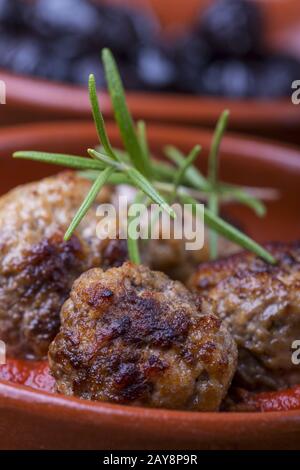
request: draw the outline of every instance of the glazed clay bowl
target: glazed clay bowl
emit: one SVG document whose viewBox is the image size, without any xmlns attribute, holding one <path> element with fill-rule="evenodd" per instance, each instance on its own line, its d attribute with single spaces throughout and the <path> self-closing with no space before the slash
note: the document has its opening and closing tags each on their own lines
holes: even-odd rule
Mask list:
<svg viewBox="0 0 300 470">
<path fill-rule="evenodd" d="M 245 449 L 300 449 L 300 411 L 257 413 L 203 413 L 140 408 L 115 405 L 107 403 L 96 403 L 35 390 L 0 380 L 0 448 L 5 449 Z M 230 210 L 234 216 L 238 216 L 245 229 L 259 241 L 272 240 L 292 240 L 300 237 L 299 201 L 300 195 L 300 152 L 290 147 L 277 145 L 267 141 L 246 138 L 229 134 L 223 141 L 221 166 L 222 176 L 228 181 L 243 184 L 279 188 L 281 198 L 268 204 L 268 216 L 264 219 L 258 219 L 247 210 L 232 206 Z M 98 143 L 93 124 L 81 122 L 63 123 L 47 123 L 0 130 L 0 149 L 1 191 L 4 192 L 18 184 L 27 182 L 57 172 L 55 167 L 30 162 L 12 160 L 11 155 L 13 151 L 31 149 L 85 154 L 86 148 Z M 165 144 L 172 143 L 187 152 L 195 143 L 202 143 L 204 151 L 200 162 L 204 170 L 211 137 L 210 131 L 149 125 L 149 135 L 152 149 L 158 155 Z M 114 145 L 120 145 L 117 129 L 109 124 L 108 131 Z"/>
<path fill-rule="evenodd" d="M 261 101 L 257 100 L 238 100 L 192 96 L 135 92 L 130 92 L 128 96 L 128 102 L 134 117 L 158 122 L 186 124 L 211 128 L 215 125 L 216 119 L 225 108 L 231 108 L 230 129 L 265 136 L 292 142 L 300 142 L 299 132 L 300 118 L 299 107 L 293 105 L 291 98 Z M 5 81 L 7 88 L 7 104 L 0 107 L 0 124 L 7 124 L 47 120 L 59 120 L 69 118 L 76 118 L 80 119 L 90 117 L 90 108 L 86 90 L 82 87 L 15 75 L 6 70 L 0 70 L 0 79 Z M 260 4 L 265 16 L 265 40 L 272 50 L 280 50 L 300 56 L 300 33 L 299 0 L 253 0 Z M 171 0 L 125 0 L 133 6 L 152 11 L 159 20 L 162 27 L 162 34 L 179 34 L 190 26 L 197 14 L 214 0 L 187 0 L 183 2 Z M 107 118 L 112 116 L 111 106 L 106 93 L 101 93 L 102 109 Z M 124 4 L 124 0 L 106 0 L 111 2 Z"/>
</svg>

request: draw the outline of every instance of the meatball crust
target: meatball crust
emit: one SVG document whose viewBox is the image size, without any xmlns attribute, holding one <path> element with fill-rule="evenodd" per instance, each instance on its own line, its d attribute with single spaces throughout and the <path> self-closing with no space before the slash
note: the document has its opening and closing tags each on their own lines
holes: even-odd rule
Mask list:
<svg viewBox="0 0 300 470">
<path fill-rule="evenodd" d="M 245 252 L 214 263 L 208 263 L 199 267 L 197 273 L 192 276 L 189 285 L 204 295 L 203 305 L 205 311 L 213 311 L 221 318 L 232 333 L 237 343 L 239 351 L 238 367 L 235 382 L 249 389 L 261 390 L 280 389 L 300 383 L 300 368 L 292 363 L 292 343 L 300 338 L 300 242 L 288 244 L 277 243 L 265 246 L 274 255 L 278 262 L 275 266 L 269 265 L 261 259 L 250 253 Z"/>
<path fill-rule="evenodd" d="M 102 202 L 109 201 L 110 195 L 108 188 L 103 190 L 91 210 L 69 242 L 63 240 L 64 233 L 90 187 L 90 182 L 78 177 L 72 172 L 64 173 L 16 188 L 0 199 L 0 339 L 6 342 L 9 356 L 32 358 L 44 358 L 47 354 L 49 345 L 59 330 L 59 313 L 62 305 L 68 296 L 73 282 L 82 272 L 101 263 L 101 242 L 95 235 L 97 221 L 95 209 Z"/>
<path fill-rule="evenodd" d="M 56 381 L 58 391 L 67 395 L 73 395 L 86 399 L 152 407 L 195 410 L 217 410 L 229 386 L 236 367 L 237 354 L 236 345 L 219 318 L 210 314 L 203 314 L 198 300 L 179 281 L 171 281 L 164 273 L 154 272 L 143 266 L 137 266 L 127 262 L 122 267 L 109 269 L 105 272 L 100 268 L 90 270 L 82 275 L 74 284 L 70 297 L 65 303 L 61 312 L 61 329 L 49 348 L 49 362 L 51 371 Z"/>
</svg>

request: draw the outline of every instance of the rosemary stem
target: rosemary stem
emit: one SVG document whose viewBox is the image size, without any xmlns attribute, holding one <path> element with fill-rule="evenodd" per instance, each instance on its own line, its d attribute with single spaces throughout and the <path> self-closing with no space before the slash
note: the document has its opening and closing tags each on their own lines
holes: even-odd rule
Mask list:
<svg viewBox="0 0 300 470">
<path fill-rule="evenodd" d="M 119 171 L 124 171 L 128 168 L 125 164 L 112 159 L 106 155 L 102 154 L 99 152 L 93 149 L 88 149 L 87 151 L 90 156 L 94 159 L 112 167 Z"/>
<path fill-rule="evenodd" d="M 208 200 L 209 209 L 214 216 L 218 216 L 219 212 L 219 207 L 218 182 L 219 158 L 219 152 L 221 143 L 227 124 L 229 115 L 229 111 L 227 110 L 222 113 L 222 114 L 218 120 L 212 143 L 208 161 L 208 177 L 210 185 L 212 190 L 209 196 L 209 202 Z M 216 231 L 210 229 L 210 256 L 214 261 L 218 256 L 218 235 Z"/>
<path fill-rule="evenodd" d="M 130 226 L 130 225 L 132 218 L 129 214 L 128 217 L 127 239 L 127 241 L 128 255 L 131 262 L 135 264 L 141 264 L 141 260 L 139 251 L 138 240 L 135 238 L 131 237 Z M 138 191 L 135 197 L 133 202 L 134 204 L 138 204 L 143 202 L 145 198 L 145 196 L 143 192 Z"/>
<path fill-rule="evenodd" d="M 218 255 L 218 234 L 215 230 L 210 230 L 210 258 L 213 260 L 217 259 Z M 208 201 L 208 206 L 211 213 L 218 217 L 219 213 L 219 197 L 217 193 L 213 191 L 210 195 Z"/>
</svg>

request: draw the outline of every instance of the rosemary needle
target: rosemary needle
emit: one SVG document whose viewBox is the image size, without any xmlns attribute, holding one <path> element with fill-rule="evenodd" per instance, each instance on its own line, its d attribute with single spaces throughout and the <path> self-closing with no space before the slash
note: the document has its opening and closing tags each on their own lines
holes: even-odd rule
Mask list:
<svg viewBox="0 0 300 470">
<path fill-rule="evenodd" d="M 191 166 L 199 155 L 201 148 L 198 144 L 197 146 L 195 146 L 187 157 L 182 163 L 178 171 L 175 175 L 174 182 L 174 189 L 176 195 L 176 193 L 178 188 L 184 179 L 186 173 Z"/>
<path fill-rule="evenodd" d="M 99 192 L 103 186 L 107 181 L 109 177 L 113 171 L 111 168 L 107 168 L 101 172 L 92 186 L 87 196 L 82 204 L 78 210 L 69 227 L 64 237 L 64 240 L 67 241 L 70 239 L 73 233 L 92 205 Z"/>
<path fill-rule="evenodd" d="M 141 147 L 133 122 L 131 115 L 128 108 L 122 83 L 113 55 L 109 49 L 104 49 L 102 52 L 102 58 L 106 77 L 115 115 L 115 118 L 120 130 L 125 147 L 129 154 L 135 167 L 143 174 L 148 177 L 151 177 L 151 168 L 150 161 L 147 155 Z"/>
<path fill-rule="evenodd" d="M 45 152 L 29 151 L 18 151 L 13 154 L 13 158 L 23 159 L 37 161 L 66 167 L 81 170 L 95 170 L 99 171 L 105 168 L 105 166 L 99 162 L 94 160 L 88 159 L 86 157 L 61 154 L 54 154 Z"/>
<path fill-rule="evenodd" d="M 207 225 L 214 230 L 228 239 L 238 244 L 243 248 L 248 250 L 254 253 L 266 261 L 271 264 L 275 264 L 276 262 L 275 258 L 267 251 L 260 245 L 242 232 L 223 220 L 208 209 L 204 208 L 204 220 Z M 183 203 L 191 205 L 194 211 L 198 212 L 197 211 L 198 202 L 194 199 L 187 195 L 181 194 L 180 198 Z"/>
</svg>

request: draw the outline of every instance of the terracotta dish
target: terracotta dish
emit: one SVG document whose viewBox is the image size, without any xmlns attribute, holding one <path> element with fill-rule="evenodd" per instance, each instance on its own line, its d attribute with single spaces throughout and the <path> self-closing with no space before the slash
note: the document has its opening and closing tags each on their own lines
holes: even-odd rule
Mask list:
<svg viewBox="0 0 300 470">
<path fill-rule="evenodd" d="M 300 449 L 300 411 L 253 413 L 204 413 L 148 409 L 96 403 L 49 393 L 0 380 L 0 448 L 7 449 L 188 449 Z M 292 240 L 300 237 L 299 204 L 300 153 L 292 148 L 261 140 L 245 138 L 229 134 L 224 139 L 222 150 L 222 173 L 227 181 L 250 185 L 279 188 L 282 197 L 268 205 L 269 212 L 266 219 L 258 219 L 247 210 L 235 207 L 230 208 L 233 215 L 238 215 L 251 236 L 260 241 L 269 240 Z M 0 130 L 0 160 L 2 180 L 1 193 L 19 184 L 34 180 L 57 170 L 42 164 L 15 161 L 11 157 L 12 151 L 28 149 L 74 153 L 85 152 L 86 148 L 97 142 L 93 124 L 68 122 L 59 124 L 49 123 Z M 153 150 L 159 155 L 162 146 L 170 142 L 185 150 L 190 149 L 192 145 L 201 142 L 206 156 L 212 136 L 209 131 L 149 125 L 149 136 Z M 115 126 L 108 126 L 109 134 L 114 145 L 120 144 Z M 201 161 L 205 167 L 205 155 Z"/>
<path fill-rule="evenodd" d="M 154 121 L 212 127 L 223 108 L 230 108 L 232 113 L 230 124 L 231 129 L 298 143 L 299 137 L 300 114 L 297 106 L 293 105 L 290 99 L 264 101 L 252 100 L 248 101 L 219 99 L 176 95 L 137 93 L 128 93 L 128 101 L 134 116 Z M 80 87 L 13 75 L 2 69 L 0 77 L 7 84 L 7 105 L 0 108 L 0 123 L 5 124 L 11 123 L 70 118 L 85 118 L 90 116 L 90 109 L 85 90 Z M 256 0 L 263 8 L 266 20 L 266 40 L 271 48 L 300 56 L 299 25 L 299 6 L 297 0 Z M 164 31 L 176 34 L 186 28 L 195 17 L 197 12 L 209 4 L 211 0 L 189 0 L 182 2 L 152 0 L 139 2 L 135 0 L 128 0 L 129 4 L 147 9 L 151 8 L 159 19 Z M 107 96 L 102 94 L 102 108 L 107 117 L 111 117 L 111 108 Z M 121 0 L 109 0 L 116 3 Z"/>
</svg>

